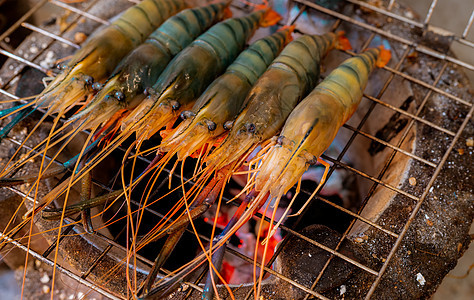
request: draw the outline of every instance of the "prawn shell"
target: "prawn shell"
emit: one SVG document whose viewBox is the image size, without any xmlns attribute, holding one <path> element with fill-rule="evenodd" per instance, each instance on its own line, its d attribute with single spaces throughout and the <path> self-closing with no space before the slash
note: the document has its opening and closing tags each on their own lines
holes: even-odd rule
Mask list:
<svg viewBox="0 0 474 300">
<path fill-rule="evenodd" d="M 333 32 L 323 35 L 305 35 L 289 43 L 272 63 L 267 70 L 258 80 L 248 95 L 245 101 L 245 107 L 236 119 L 233 127 L 223 144 L 212 153 L 207 160 L 208 165 L 220 168 L 238 159 L 248 151 L 253 145 L 271 137 L 280 130 L 289 114 L 297 104 L 314 86 L 319 78 L 321 60 L 336 44 L 337 37 Z"/>
<path fill-rule="evenodd" d="M 153 85 L 173 57 L 189 44 L 201 33 L 224 16 L 224 10 L 227 6 L 227 2 L 219 2 L 202 7 L 184 10 L 168 19 L 156 30 L 149 36 L 147 40 L 123 59 L 105 85 L 84 110 L 71 119 L 82 118 L 86 116 L 90 119 L 87 128 L 91 128 L 106 121 L 120 109 L 133 109 L 145 98 L 144 89 Z M 124 95 L 123 99 L 117 99 L 113 97 L 113 93 L 118 91 Z"/>
<path fill-rule="evenodd" d="M 269 193 L 275 196 L 280 196 L 285 193 L 299 180 L 310 164 L 314 162 L 330 145 L 334 139 L 339 129 L 354 113 L 360 102 L 370 74 L 376 65 L 380 52 L 379 48 L 373 48 L 347 60 L 334 70 L 296 107 L 287 119 L 280 135 L 281 145 L 276 145 L 271 148 L 270 153 L 263 163 L 256 181 L 256 189 L 265 190 L 264 186 L 273 183 Z"/>
<path fill-rule="evenodd" d="M 168 137 L 163 142 L 164 146 L 162 151 L 168 151 L 174 147 L 179 147 L 178 156 L 181 159 L 191 154 L 206 143 L 225 132 L 224 123 L 235 118 L 241 109 L 246 96 L 253 85 L 280 51 L 288 39 L 290 33 L 287 29 L 273 34 L 257 41 L 252 44 L 238 56 L 234 62 L 229 66 L 224 74 L 211 83 L 211 84 L 195 103 L 191 111 L 197 114 L 195 118 L 186 120 Z M 212 122 L 216 125 L 214 130 L 208 130 L 207 125 L 208 122 Z"/>
<path fill-rule="evenodd" d="M 149 34 L 168 18 L 186 7 L 185 0 L 145 0 L 140 3 L 128 9 L 116 20 L 109 26 L 104 29 L 93 34 L 76 53 L 68 64 L 71 68 L 95 51 L 99 51 L 100 54 L 94 62 L 98 65 L 95 72 L 90 72 L 86 70 L 81 71 L 99 80 L 105 73 L 111 73 L 116 66 L 119 60 L 134 48 L 144 41 Z M 98 76 L 98 72 L 103 73 Z"/>
<path fill-rule="evenodd" d="M 146 139 L 174 120 L 184 108 L 191 108 L 192 104 L 213 80 L 217 76 L 222 73 L 225 69 L 238 55 L 244 47 L 247 41 L 253 34 L 265 16 L 265 11 L 259 10 L 244 17 L 229 19 L 215 25 L 195 40 L 172 60 L 160 76 L 153 87 L 157 94 L 149 97 L 150 101 L 143 101 L 141 105 L 136 108 L 129 117 L 122 122 L 122 129 L 133 123 L 141 122 L 139 126 L 135 126 L 139 140 Z M 179 109 L 172 108 L 171 101 L 175 101 L 181 105 Z M 149 110 L 151 100 L 153 104 Z"/>
<path fill-rule="evenodd" d="M 67 64 L 62 73 L 57 76 L 37 98 L 37 107 L 51 107 L 52 112 L 59 112 L 75 103 L 88 93 L 87 83 L 84 76 L 90 76 L 96 81 L 102 81 L 110 75 L 121 59 L 137 46 L 160 24 L 172 15 L 185 8 L 185 0 L 145 0 L 140 3 L 126 10 L 119 18 L 103 29 L 91 35 L 77 52 L 73 56 Z"/>
</svg>

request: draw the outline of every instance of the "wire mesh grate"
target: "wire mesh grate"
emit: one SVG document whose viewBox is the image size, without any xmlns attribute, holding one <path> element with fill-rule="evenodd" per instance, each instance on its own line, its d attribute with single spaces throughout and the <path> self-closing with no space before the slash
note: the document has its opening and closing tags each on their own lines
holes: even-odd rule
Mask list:
<svg viewBox="0 0 474 300">
<path fill-rule="evenodd" d="M 335 203 L 318 193 L 313 195 L 314 190 L 302 190 L 306 197 L 314 197 L 313 201 L 320 201 L 335 208 L 352 217 L 350 224 L 334 249 L 330 248 L 295 231 L 296 227 L 305 213 L 305 210 L 291 228 L 284 225 L 280 227 L 287 235 L 278 249 L 265 267 L 265 271 L 283 280 L 304 291 L 308 297 L 313 296 L 320 299 L 328 299 L 313 289 L 324 275 L 329 264 L 335 256 L 372 275 L 373 279 L 365 298 L 371 298 L 407 232 L 454 147 L 473 114 L 473 105 L 470 100 L 438 86 L 449 64 L 456 65 L 468 71 L 474 71 L 474 65 L 453 56 L 447 47 L 445 52 L 423 45 L 407 36 L 401 36 L 346 14 L 306 0 L 289 0 L 290 4 L 297 4 L 298 13 L 287 24 L 296 24 L 305 11 L 315 11 L 331 17 L 337 20 L 332 29 L 335 30 L 343 24 L 347 24 L 365 32 L 369 35 L 360 50 L 366 48 L 376 36 L 406 46 L 395 67 L 383 67 L 389 75 L 382 88 L 376 96 L 364 94 L 364 98 L 370 103 L 365 114 L 357 125 L 346 124 L 342 126 L 352 134 L 336 158 L 323 154 L 324 159 L 332 164 L 328 175 L 328 179 L 338 167 L 353 173 L 371 183 L 370 187 L 361 205 L 356 212 Z M 79 45 L 67 38 L 63 37 L 64 32 L 83 18 L 102 24 L 109 24 L 109 22 L 87 12 L 97 1 L 88 1 L 80 7 L 55 0 L 40 0 L 9 28 L 0 35 L 0 54 L 42 72 L 47 73 L 48 69 L 38 64 L 36 59 L 44 54 L 55 41 L 60 42 L 69 47 L 77 49 Z M 330 257 L 311 286 L 305 286 L 271 269 L 271 265 L 290 236 L 296 236 L 330 253 Z M 393 241 L 390 251 L 380 268 L 375 269 L 341 253 L 339 249 L 342 243 L 348 236 L 356 221 L 360 221 L 390 237 Z M 398 230 L 387 228 L 363 216 L 362 211 L 368 201 L 380 186 L 413 201 L 414 205 L 403 227 Z M 440 33 L 450 37 L 450 44 L 459 43 L 474 49 L 474 43 L 467 38 L 474 21 L 474 10 L 460 36 L 429 24 L 438 1 L 434 0 L 422 22 L 394 13 L 395 1 L 369 1 L 347 0 L 348 3 L 421 30 L 424 34 L 429 32 Z M 386 182 L 384 178 L 396 155 L 403 155 L 431 168 L 432 175 L 420 194 L 416 194 Z M 362 137 L 392 149 L 390 154 L 377 174 L 372 175 L 347 163 L 342 159 L 357 137 Z M 403 143 L 410 131 L 418 122 L 449 138 L 449 143 L 447 147 L 436 160 L 430 160 L 403 149 Z M 409 119 L 408 123 L 402 131 L 400 139 L 395 143 L 388 142 L 364 130 L 364 125 L 377 107 L 382 107 Z M 431 95 L 440 95 L 464 107 L 466 112 L 456 128 L 449 128 L 426 119 L 421 115 Z M 423 100 L 418 104 L 415 112 L 410 112 L 390 104 L 382 99 L 388 87 L 395 78 L 405 80 L 412 85 L 421 87 L 426 91 Z M 46 5 L 52 5 L 69 12 L 76 17 L 69 27 L 58 33 L 51 32 L 29 22 L 30 17 Z M 8 38 L 21 27 L 48 37 L 52 40 L 33 57 L 25 58 L 18 54 L 13 48 L 6 46 Z M 57 269 L 78 281 L 112 299 L 119 299 L 123 297 L 95 284 L 88 279 L 91 272 L 113 247 L 128 251 L 125 247 L 113 239 L 100 234 L 95 235 L 109 245 L 96 257 L 92 258 L 88 270 L 79 276 L 56 264 Z M 427 82 L 404 71 L 404 66 L 414 52 L 434 58 L 441 64 L 441 70 L 431 82 Z M 55 244 L 42 254 L 37 253 L 2 233 L 1 237 L 47 264 L 54 265 L 49 256 Z M 7 80 L 0 83 L 0 93 L 11 99 L 19 99 L 8 90 L 20 75 L 20 68 Z M 67 234 L 75 226 L 80 226 L 77 221 L 66 217 L 63 229 L 63 238 L 68 238 Z M 227 250 L 241 259 L 252 262 L 253 258 L 243 255 L 231 247 Z M 137 255 L 138 259 L 150 268 L 154 263 L 143 256 Z M 110 185 L 94 180 L 94 184 L 105 190 L 111 191 Z M 7 138 L 14 144 L 30 149 L 14 138 Z M 237 3 L 233 9 L 249 11 L 247 7 Z M 149 208 L 143 208 L 162 219 L 166 217 Z M 19 189 L 9 188 L 16 193 L 33 201 Z M 306 28 L 297 26 L 297 31 L 302 34 L 307 33 Z M 194 289 L 203 291 L 196 283 L 187 283 Z M 142 207 L 138 201 L 131 201 L 138 207 Z M 201 235 L 202 240 L 209 241 L 208 237 Z M 147 158 L 139 156 L 139 159 L 148 162 Z M 355 55 L 350 51 L 346 51 L 346 55 Z M 172 176 L 179 178 L 180 174 L 176 173 Z M 246 297 L 251 297 L 253 290 Z M 257 214 L 269 221 L 270 219 Z M 127 149 L 120 149 L 123 153 Z M 164 170 L 169 173 L 169 169 Z"/>
</svg>

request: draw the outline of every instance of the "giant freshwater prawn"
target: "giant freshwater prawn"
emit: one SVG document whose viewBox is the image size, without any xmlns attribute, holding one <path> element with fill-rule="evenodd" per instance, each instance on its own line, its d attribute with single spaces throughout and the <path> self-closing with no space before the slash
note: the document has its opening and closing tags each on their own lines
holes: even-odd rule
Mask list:
<svg viewBox="0 0 474 300">
<path fill-rule="evenodd" d="M 180 283 L 208 260 L 209 270 L 202 298 L 213 299 L 218 278 L 231 291 L 218 271 L 224 252 L 224 244 L 270 197 L 277 208 L 280 199 L 300 178 L 309 165 L 315 163 L 334 138 L 338 130 L 356 110 L 371 71 L 376 66 L 382 67 L 390 57 L 388 51 L 382 48 L 371 49 L 344 62 L 317 86 L 322 59 L 332 49 L 349 50 L 350 44 L 340 32 L 321 35 L 304 35 L 292 41 L 291 35 L 294 27 L 284 27 L 275 33 L 253 43 L 245 50 L 245 45 L 258 27 L 274 25 L 279 19 L 267 4 L 255 6 L 254 11 L 240 18 L 229 18 L 228 9 L 229 1 L 211 3 L 206 6 L 183 9 L 192 4 L 178 0 L 146 0 L 129 9 L 116 21 L 91 37 L 43 92 L 28 104 L 1 112 L 3 118 L 18 112 L 14 122 L 21 120 L 32 110 L 45 107 L 47 111 L 26 139 L 26 141 L 49 115 L 56 114 L 49 137 L 22 158 L 17 158 L 18 150 L 1 171 L 0 186 L 12 186 L 27 183 L 32 184 L 28 193 L 35 191 L 35 200 L 40 180 L 69 171 L 70 177 L 59 184 L 27 213 L 21 227 L 41 211 L 44 218 L 63 220 L 65 216 L 81 213 L 83 225 L 88 233 L 93 233 L 90 209 L 105 202 L 125 198 L 129 253 L 124 260 L 128 265 L 135 260 L 134 254 L 152 241 L 167 236 L 167 240 L 146 280 L 140 284 L 136 275 L 127 271 L 130 292 L 141 297 L 165 297 Z M 147 235 L 138 235 L 145 208 L 166 196 L 150 199 L 159 175 L 176 154 L 177 158 L 173 170 L 181 163 L 181 178 L 186 157 L 198 158 L 192 178 L 168 193 L 182 190 L 183 198 L 173 205 L 166 216 L 175 218 L 172 222 L 159 221 Z M 155 158 L 141 174 L 127 178 L 122 166 L 122 189 L 91 199 L 90 171 L 135 133 L 135 137 L 122 161 L 131 160 L 133 168 L 139 155 L 157 151 Z M 215 219 L 209 246 L 199 239 L 194 221 L 216 202 L 219 210 L 225 186 L 233 174 L 238 174 L 247 160 L 249 181 L 240 194 L 246 196 L 222 233 L 215 237 L 216 230 Z M 193 228 L 202 251 L 195 259 L 155 284 L 156 275 L 189 225 Z M 83 129 L 91 130 L 79 154 L 57 167 L 52 167 L 52 163 L 71 140 Z M 21 177 L 9 176 L 32 159 L 45 153 L 54 146 L 60 146 L 47 165 L 43 156 L 38 175 Z M 144 178 L 148 178 L 139 209 L 131 209 L 131 192 Z M 86 95 L 89 100 L 62 127 L 58 127 L 58 119 Z M 81 202 L 68 206 L 67 201 L 72 186 L 82 181 Z M 164 137 L 158 146 L 142 150 L 142 144 L 158 132 Z M 258 276 L 254 270 L 255 297 L 259 297 L 263 268 Z M 65 194 L 64 206 L 58 209 L 50 208 L 50 202 Z M 266 241 L 272 236 L 284 217 L 268 230 Z M 247 158 L 259 145 L 263 148 L 254 159 Z M 155 20 L 152 25 L 136 15 L 147 14 L 146 19 Z M 187 191 L 184 184 L 192 181 L 193 185 Z M 10 229 L 9 234 L 13 234 L 19 226 Z M 174 126 L 179 116 L 184 120 Z M 276 220 L 274 207 L 271 221 Z M 94 64 L 100 58 L 105 63 Z M 117 42 L 126 46 L 116 48 Z M 263 260 L 268 251 L 265 245 Z M 133 24 L 136 17 L 142 21 Z"/>
</svg>

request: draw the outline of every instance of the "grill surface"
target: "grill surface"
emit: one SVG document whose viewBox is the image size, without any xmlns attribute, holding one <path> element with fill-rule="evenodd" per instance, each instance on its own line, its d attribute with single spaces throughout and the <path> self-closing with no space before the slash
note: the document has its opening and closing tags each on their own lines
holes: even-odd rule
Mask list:
<svg viewBox="0 0 474 300">
<path fill-rule="evenodd" d="M 314 288 L 328 276 L 331 261 L 343 260 L 356 275 L 349 282 L 358 291 L 347 291 L 347 297 L 384 298 L 384 290 L 401 296 L 428 297 L 468 245 L 467 235 L 473 215 L 472 199 L 473 191 L 472 147 L 466 147 L 466 139 L 473 136 L 472 116 L 473 112 L 472 95 L 468 93 L 469 84 L 462 72 L 474 72 L 474 65 L 456 58 L 449 50 L 453 43 L 474 49 L 474 42 L 467 39 L 474 17 L 474 10 L 461 35 L 429 25 L 438 1 L 434 0 L 421 22 L 406 16 L 406 10 L 393 1 L 367 1 L 347 0 L 343 9 L 329 8 L 304 0 L 289 0 L 292 10 L 284 24 L 296 24 L 298 34 L 312 31 L 303 20 L 310 13 L 316 13 L 335 20 L 330 30 L 343 29 L 348 33 L 358 31 L 362 41 L 358 52 L 380 37 L 389 42 L 399 60 L 383 69 L 384 79 L 377 94 L 365 94 L 365 105 L 358 122 L 350 122 L 343 127 L 347 137 L 341 151 L 334 156 L 323 155 L 324 159 L 332 163 L 328 178 L 338 169 L 343 169 L 356 176 L 367 188 L 362 194 L 362 204 L 353 211 L 318 194 L 313 199 L 338 210 L 350 220 L 348 226 L 331 246 L 311 236 L 311 232 L 295 230 L 306 211 L 289 227 L 281 225 L 286 237 L 265 269 L 276 279 L 265 286 L 269 296 L 279 283 L 282 291 L 287 285 L 298 297 L 339 298 L 339 290 L 323 291 Z M 92 7 L 101 1 L 85 1 L 79 4 L 67 4 L 54 0 L 40 0 L 13 25 L 0 35 L 0 55 L 11 59 L 2 67 L 0 86 L 1 99 L 18 99 L 13 93 L 26 65 L 46 74 L 48 66 L 40 63 L 56 45 L 62 43 L 66 52 L 79 48 L 68 29 L 78 25 L 80 31 L 89 32 L 97 25 L 107 24 L 114 11 L 98 16 Z M 1 236 L 42 262 L 55 266 L 58 271 L 112 299 L 126 299 L 127 295 L 124 279 L 125 267 L 121 267 L 115 277 L 100 281 L 101 270 L 114 267 L 125 255 L 126 247 L 119 243 L 123 236 L 114 239 L 102 233 L 82 237 L 71 234 L 81 230 L 79 224 L 67 226 L 75 220 L 66 219 L 62 229 L 63 237 L 59 242 L 63 256 L 72 247 L 86 249 L 88 258 L 82 269 L 68 259 L 77 270 L 54 263 L 55 242 L 42 254 L 27 248 L 24 240 L 18 241 L 19 236 Z M 298 238 L 324 251 L 329 257 L 309 284 L 302 284 L 300 280 L 281 273 L 278 268 L 270 269 L 271 263 L 284 251 L 289 238 Z M 385 156 L 379 168 L 370 171 L 358 165 L 347 162 L 345 158 L 351 147 L 360 138 L 367 139 L 375 145 L 385 145 Z M 388 110 L 387 116 L 395 115 L 407 121 L 395 137 L 386 139 L 364 129 L 380 110 Z M 54 6 L 71 14 L 69 27 L 61 31 L 55 31 L 46 26 L 35 26 L 30 21 L 31 17 L 46 6 Z M 19 53 L 20 46 L 10 46 L 8 38 L 23 27 L 48 39 L 30 58 Z M 398 106 L 384 96 L 395 80 L 407 82 L 413 90 L 414 108 Z M 443 265 L 437 265 L 440 274 L 427 275 L 422 266 L 428 260 L 435 265 L 444 258 L 438 247 L 457 252 Z M 139 278 L 143 278 L 154 262 L 138 254 Z M 399 283 L 404 268 L 419 260 L 419 269 L 409 270 L 411 282 Z M 370 205 L 376 205 L 382 194 L 389 194 L 391 202 L 374 214 Z M 431 242 L 423 243 L 431 233 L 429 227 L 439 233 L 437 246 L 426 248 Z M 410 166 L 405 177 L 394 173 L 397 168 L 397 158 Z M 350 240 L 356 252 L 366 252 L 361 256 L 347 253 L 343 246 Z M 237 291 L 240 299 L 252 297 L 252 289 L 243 288 Z M 416 273 L 424 274 L 428 283 L 424 288 L 415 281 Z M 52 229 L 59 223 L 38 221 L 41 230 Z M 8 140 L 12 145 L 20 145 L 21 135 L 13 133 Z M 110 190 L 113 185 L 96 180 L 95 184 L 101 189 Z M 227 251 L 247 261 L 253 261 L 229 247 Z M 185 291 L 184 296 L 193 289 L 203 291 L 196 283 L 187 283 L 191 289 Z M 22 189 L 11 188 L 14 192 L 31 200 Z M 237 11 L 249 10 L 237 3 L 233 8 Z M 409 145 L 416 131 L 416 145 L 410 149 Z M 416 186 L 408 184 L 409 177 L 417 178 Z M 437 256 L 427 260 L 422 251 Z M 314 190 L 303 190 L 307 199 Z M 148 210 L 152 214 L 162 218 L 159 212 Z M 419 256 L 408 259 L 415 251 Z M 93 242 L 97 245 L 91 248 L 88 242 Z M 395 292 L 391 289 L 394 285 L 399 289 Z M 57 234 L 53 233 L 50 238 L 54 240 Z M 140 157 L 146 164 L 148 158 Z M 465 149 L 463 156 L 458 149 Z M 208 240 L 203 233 L 202 240 Z"/>
</svg>

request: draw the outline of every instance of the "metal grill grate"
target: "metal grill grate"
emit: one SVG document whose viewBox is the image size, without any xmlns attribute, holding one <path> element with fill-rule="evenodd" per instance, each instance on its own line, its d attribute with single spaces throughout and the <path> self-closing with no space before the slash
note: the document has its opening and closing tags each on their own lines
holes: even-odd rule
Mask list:
<svg viewBox="0 0 474 300">
<path fill-rule="evenodd" d="M 356 126 L 346 124 L 344 127 L 351 132 L 350 138 L 336 159 L 323 154 L 324 159 L 332 163 L 328 177 L 332 175 L 336 168 L 343 168 L 372 183 L 359 211 L 355 212 L 334 203 L 317 193 L 313 201 L 321 201 L 353 217 L 349 227 L 343 234 L 336 248 L 332 249 L 306 237 L 293 229 L 303 216 L 304 212 L 291 228 L 282 225 L 281 229 L 289 234 L 283 243 L 291 236 L 296 236 L 330 253 L 330 258 L 311 287 L 307 287 L 271 269 L 270 266 L 283 247 L 279 248 L 264 270 L 307 293 L 306 299 L 311 296 L 321 299 L 328 299 L 313 289 L 323 276 L 331 260 L 335 257 L 342 259 L 371 275 L 372 281 L 365 298 L 371 298 L 421 207 L 459 138 L 472 117 L 473 109 L 472 100 L 461 97 L 456 93 L 437 86 L 449 65 L 454 64 L 468 71 L 474 71 L 474 65 L 453 56 L 449 51 L 443 52 L 421 44 L 407 36 L 401 36 L 337 11 L 332 10 L 306 0 L 290 0 L 298 4 L 299 11 L 292 20 L 288 20 L 289 24 L 297 23 L 304 11 L 317 11 L 337 19 L 334 30 L 342 24 L 352 26 L 369 34 L 364 44 L 363 49 L 378 35 L 391 42 L 406 46 L 395 67 L 383 67 L 390 75 L 377 96 L 363 95 L 370 103 L 365 114 Z M 63 33 L 56 35 L 28 22 L 29 18 L 46 5 L 52 5 L 71 12 L 76 18 L 72 25 L 82 17 L 101 24 L 108 24 L 108 22 L 87 12 L 89 7 L 98 1 L 88 1 L 81 8 L 55 0 L 41 0 L 22 16 L 13 25 L 0 35 L 0 54 L 45 73 L 46 69 L 34 62 L 38 57 L 46 52 L 54 41 L 59 41 L 72 48 L 79 48 L 77 44 L 63 37 Z M 380 268 L 375 269 L 359 262 L 341 253 L 339 248 L 348 235 L 356 221 L 364 222 L 373 228 L 386 234 L 392 238 L 391 249 Z M 403 227 L 398 230 L 389 229 L 365 217 L 361 213 L 367 202 L 380 186 L 412 200 L 414 204 Z M 458 43 L 474 49 L 474 42 L 467 39 L 469 32 L 474 21 L 474 10 L 462 34 L 447 33 L 444 29 L 431 26 L 430 21 L 439 1 L 433 0 L 422 23 L 394 12 L 395 0 L 385 2 L 348 0 L 350 4 L 421 30 L 424 34 L 430 32 L 440 32 L 451 37 L 451 43 Z M 391 185 L 383 179 L 397 154 L 406 156 L 432 169 L 432 173 L 422 192 L 418 195 L 400 187 Z M 359 135 L 391 149 L 391 153 L 384 163 L 380 171 L 374 176 L 341 161 L 353 142 Z M 441 155 L 435 159 L 430 160 L 402 149 L 402 144 L 412 128 L 417 122 L 445 135 L 449 138 L 449 145 Z M 363 130 L 364 123 L 371 118 L 371 114 L 377 106 L 384 107 L 409 119 L 401 134 L 401 138 L 395 143 L 387 142 Z M 464 107 L 466 113 L 456 128 L 443 126 L 427 119 L 421 115 L 429 98 L 437 93 Z M 418 86 L 426 90 L 422 102 L 418 104 L 416 111 L 412 113 L 380 100 L 395 77 L 408 81 L 413 86 Z M 20 28 L 24 28 L 52 38 L 51 42 L 35 56 L 27 59 L 20 56 L 8 45 L 7 38 Z M 56 264 L 57 270 L 112 299 L 123 299 L 119 295 L 93 283 L 88 276 L 113 247 L 126 251 L 125 247 L 103 235 L 97 233 L 97 237 L 109 245 L 96 257 L 91 258 L 91 265 L 88 271 L 79 275 Z M 440 71 L 431 83 L 409 74 L 403 70 L 403 66 L 413 53 L 423 54 L 435 59 L 441 64 Z M 54 265 L 50 254 L 56 245 L 52 245 L 45 253 L 39 254 L 1 233 L 1 237 L 47 264 Z M 0 84 L 0 93 L 10 99 L 19 99 L 7 89 L 21 75 L 19 70 L 6 81 Z M 65 219 L 64 239 L 73 226 L 78 226 L 73 219 Z M 230 248 L 228 252 L 250 262 L 254 259 L 245 256 Z M 151 267 L 153 262 L 139 255 L 136 257 L 145 265 Z M 94 183 L 105 190 L 111 190 L 109 185 L 95 181 Z M 17 188 L 10 189 L 23 197 L 28 197 Z M 203 291 L 197 284 L 188 283 L 193 289 Z M 305 33 L 307 28 L 296 27 L 298 32 Z M 9 137 L 10 142 L 20 145 L 19 141 Z M 309 197 L 314 191 L 303 191 Z M 162 218 L 160 214 L 147 208 L 152 213 Z M 235 9 L 246 10 L 240 4 Z M 200 236 L 204 241 L 209 240 L 204 236 Z M 251 298 L 251 291 L 246 297 Z M 72 222 L 76 225 L 66 226 Z M 146 162 L 147 158 L 139 157 Z M 140 203 L 132 202 L 139 207 Z M 348 51 L 349 56 L 355 54 Z"/>
</svg>

